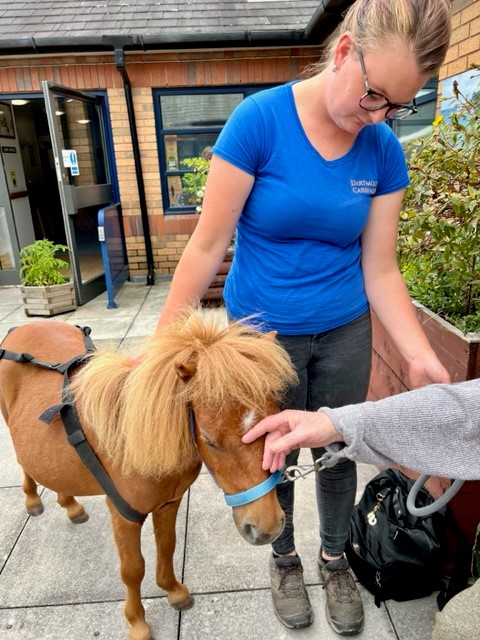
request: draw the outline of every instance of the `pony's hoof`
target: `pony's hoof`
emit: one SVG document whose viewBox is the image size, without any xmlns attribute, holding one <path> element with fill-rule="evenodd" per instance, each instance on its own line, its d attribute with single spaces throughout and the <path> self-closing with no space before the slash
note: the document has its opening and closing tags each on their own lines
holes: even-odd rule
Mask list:
<svg viewBox="0 0 480 640">
<path fill-rule="evenodd" d="M 83 512 L 78 514 L 69 518 L 73 524 L 81 524 L 87 522 L 89 519 L 89 515 L 85 511 Z"/>
<path fill-rule="evenodd" d="M 190 595 L 189 595 L 188 599 L 185 600 L 180 602 L 175 603 L 171 603 L 171 606 L 177 611 L 184 611 L 189 609 L 193 607 L 194 603 L 194 597 Z"/>
<path fill-rule="evenodd" d="M 42 503 L 41 503 L 34 506 L 28 507 L 26 510 L 28 514 L 28 515 L 36 517 L 37 516 L 41 515 L 44 511 L 44 507 Z"/>
</svg>

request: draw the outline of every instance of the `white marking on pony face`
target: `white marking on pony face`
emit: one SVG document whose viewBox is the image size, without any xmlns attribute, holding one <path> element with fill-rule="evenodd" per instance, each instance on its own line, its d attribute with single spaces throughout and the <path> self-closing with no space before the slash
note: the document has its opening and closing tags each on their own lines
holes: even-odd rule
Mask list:
<svg viewBox="0 0 480 640">
<path fill-rule="evenodd" d="M 243 417 L 242 422 L 242 426 L 244 433 L 246 433 L 252 428 L 253 428 L 258 420 L 257 419 L 256 412 L 253 410 L 249 410 Z"/>
</svg>

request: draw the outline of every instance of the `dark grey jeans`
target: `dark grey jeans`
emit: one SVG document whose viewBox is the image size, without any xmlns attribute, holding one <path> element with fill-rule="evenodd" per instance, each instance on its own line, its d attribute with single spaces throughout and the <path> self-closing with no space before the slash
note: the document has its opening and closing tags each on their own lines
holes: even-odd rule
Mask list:
<svg viewBox="0 0 480 640">
<path fill-rule="evenodd" d="M 299 378 L 299 384 L 287 391 L 282 408 L 316 411 L 322 406 L 336 407 L 364 401 L 367 395 L 370 374 L 372 344 L 370 311 L 348 324 L 320 334 L 295 336 L 277 336 L 291 357 Z M 357 479 L 355 463 L 346 459 L 331 468 L 327 468 L 316 474 L 316 492 L 320 526 L 321 547 L 329 556 L 341 556 L 348 537 L 349 525 L 355 499 Z M 286 514 L 286 526 L 284 532 L 272 545 L 275 553 L 282 555 L 295 549 L 293 518 L 294 502 L 294 483 L 287 482 L 277 486 L 278 498 Z M 297 463 L 300 450 L 295 450 L 287 458 L 288 465 Z M 311 449 L 313 459 L 319 458 L 325 449 Z"/>
</svg>

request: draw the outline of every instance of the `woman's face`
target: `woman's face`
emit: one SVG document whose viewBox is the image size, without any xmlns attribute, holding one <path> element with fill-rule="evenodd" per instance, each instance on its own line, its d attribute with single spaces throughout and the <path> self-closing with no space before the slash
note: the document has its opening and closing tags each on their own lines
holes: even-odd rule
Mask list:
<svg viewBox="0 0 480 640">
<path fill-rule="evenodd" d="M 349 35 L 345 34 L 339 41 L 334 57 L 334 61 L 337 68 L 336 72 L 326 71 L 330 74 L 325 94 L 326 108 L 330 117 L 338 127 L 352 134 L 357 134 L 364 126 L 384 121 L 388 107 L 375 111 L 366 111 L 359 105 L 359 101 L 366 92 L 367 88 L 358 52 L 355 48 Z M 384 96 L 392 104 L 410 104 L 418 91 L 428 79 L 427 75 L 420 73 L 415 58 L 404 44 L 398 43 L 363 54 L 364 65 L 369 89 Z"/>
</svg>

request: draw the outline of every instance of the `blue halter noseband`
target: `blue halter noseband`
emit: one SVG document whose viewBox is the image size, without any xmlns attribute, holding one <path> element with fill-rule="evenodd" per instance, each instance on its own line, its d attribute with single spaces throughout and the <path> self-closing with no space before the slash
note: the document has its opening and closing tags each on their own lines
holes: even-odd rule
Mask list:
<svg viewBox="0 0 480 640">
<path fill-rule="evenodd" d="M 247 490 L 233 494 L 224 494 L 225 501 L 228 506 L 233 507 L 241 506 L 249 503 L 265 495 L 275 487 L 279 483 L 284 481 L 284 475 L 279 471 L 276 472 L 270 475 L 267 479 L 251 488 Z"/>
<path fill-rule="evenodd" d="M 233 494 L 224 494 L 226 504 L 230 507 L 236 507 L 245 505 L 250 503 L 265 495 L 269 492 L 278 484 L 285 481 L 285 477 L 280 471 L 276 471 L 265 480 L 249 489 Z M 191 405 L 189 405 L 189 413 L 190 431 L 193 443 L 196 445 L 195 430 L 195 416 Z"/>
</svg>

